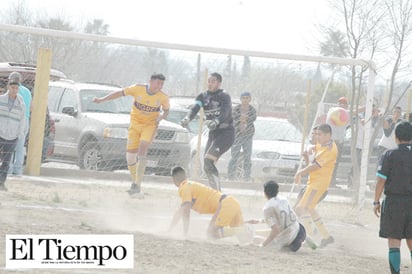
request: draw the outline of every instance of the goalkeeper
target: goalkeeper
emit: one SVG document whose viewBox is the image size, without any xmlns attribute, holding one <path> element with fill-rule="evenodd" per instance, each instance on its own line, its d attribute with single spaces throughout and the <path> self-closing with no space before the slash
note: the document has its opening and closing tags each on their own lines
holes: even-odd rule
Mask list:
<svg viewBox="0 0 412 274">
<path fill-rule="evenodd" d="M 204 163 L 204 170 L 208 178 L 209 183 L 211 187 L 217 190 L 221 190 L 219 177 L 219 173 L 215 165 L 220 156 L 230 149 L 234 141 L 235 135 L 233 124 L 231 98 L 221 87 L 222 80 L 222 76 L 216 72 L 209 75 L 207 84 L 208 90 L 200 94 L 196 97 L 195 102 L 186 117 L 180 123 L 185 128 L 203 106 L 206 119 L 205 123 L 209 130 L 209 135 L 205 150 Z"/>
</svg>

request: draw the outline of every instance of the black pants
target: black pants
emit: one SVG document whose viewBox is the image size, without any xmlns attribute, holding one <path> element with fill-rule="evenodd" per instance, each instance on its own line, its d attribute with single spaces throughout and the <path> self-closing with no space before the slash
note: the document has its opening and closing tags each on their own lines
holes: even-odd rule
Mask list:
<svg viewBox="0 0 412 274">
<path fill-rule="evenodd" d="M 235 134 L 234 129 L 233 127 L 230 127 L 222 129 L 217 129 L 209 132 L 208 140 L 206 146 L 205 151 L 205 155 L 209 154 L 214 156 L 218 158 L 222 155 L 228 150 L 229 150 L 234 142 Z"/>
<path fill-rule="evenodd" d="M 2 163 L 0 167 L 0 184 L 2 184 L 6 181 L 10 162 L 12 157 L 12 153 L 14 152 L 17 142 L 17 138 L 13 140 L 7 140 L 0 137 L 0 150 Z"/>
<path fill-rule="evenodd" d="M 219 173 L 215 165 L 215 161 L 206 156 L 209 155 L 213 156 L 217 159 L 227 151 L 233 145 L 235 135 L 233 126 L 227 128 L 214 130 L 209 132 L 209 137 L 206 145 L 205 152 L 204 166 L 204 170 L 208 178 L 209 183 L 211 187 L 219 191 L 221 190 L 220 186 Z"/>
</svg>

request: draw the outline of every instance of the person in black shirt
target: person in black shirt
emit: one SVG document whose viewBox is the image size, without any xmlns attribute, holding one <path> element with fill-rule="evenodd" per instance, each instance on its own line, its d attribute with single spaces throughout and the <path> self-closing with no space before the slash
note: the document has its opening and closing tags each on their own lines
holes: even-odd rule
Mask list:
<svg viewBox="0 0 412 274">
<path fill-rule="evenodd" d="M 409 122 L 403 121 L 398 124 L 395 128 L 395 136 L 398 148 L 386 151 L 382 156 L 377 172 L 377 183 L 375 191 L 374 210 L 375 215 L 380 218 L 380 227 L 379 236 L 388 239 L 389 255 L 389 264 L 391 273 L 400 273 L 400 251 L 401 239 L 406 239 L 408 247 L 412 256 L 412 146 L 411 142 L 412 138 L 412 126 Z M 380 205 L 380 199 L 382 192 L 386 195 L 382 205 Z"/>
<path fill-rule="evenodd" d="M 220 191 L 221 190 L 219 177 L 219 173 L 215 165 L 220 156 L 230 149 L 234 141 L 234 133 L 231 98 L 221 87 L 222 80 L 222 76 L 216 72 L 209 75 L 207 86 L 208 86 L 208 90 L 200 94 L 196 97 L 195 102 L 188 114 L 181 122 L 182 127 L 186 127 L 199 111 L 202 106 L 205 113 L 205 124 L 209 129 L 209 135 L 205 150 L 204 163 L 204 170 L 208 178 L 209 183 L 211 187 Z"/>
</svg>

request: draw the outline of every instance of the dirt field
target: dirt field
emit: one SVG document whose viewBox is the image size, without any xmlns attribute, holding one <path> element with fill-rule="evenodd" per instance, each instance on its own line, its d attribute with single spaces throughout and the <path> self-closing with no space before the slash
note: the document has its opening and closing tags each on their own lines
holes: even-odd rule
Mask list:
<svg viewBox="0 0 412 274">
<path fill-rule="evenodd" d="M 388 273 L 386 240 L 378 238 L 378 221 L 369 205 L 354 218 L 350 205 L 325 200 L 319 207 L 319 211 L 335 239 L 335 243 L 323 249 L 312 250 L 305 245 L 297 253 L 285 252 L 276 252 L 270 249 L 261 249 L 255 246 L 240 246 L 235 238 L 231 238 L 213 242 L 206 240 L 205 231 L 210 216 L 199 215 L 192 212 L 191 217 L 190 235 L 188 239 L 181 238 L 182 230 L 180 224 L 169 236 L 165 232 L 179 203 L 176 188 L 171 184 L 150 182 L 145 184 L 146 198 L 142 200 L 133 200 L 128 198 L 126 191 L 129 185 L 125 182 L 69 179 L 24 176 L 26 177 L 7 180 L 8 192 L 0 192 L 0 273 L 13 273 L 22 271 L 5 269 L 5 234 L 134 234 L 134 259 L 135 265 L 133 270 L 47 270 L 41 269 L 24 271 L 30 273 L 225 273 Z M 241 203 L 245 219 L 262 217 L 261 208 L 265 202 L 261 192 L 242 190 L 226 189 L 225 193 L 235 195 Z M 411 273 L 410 255 L 403 242 L 402 251 L 402 266 L 401 273 Z"/>
</svg>

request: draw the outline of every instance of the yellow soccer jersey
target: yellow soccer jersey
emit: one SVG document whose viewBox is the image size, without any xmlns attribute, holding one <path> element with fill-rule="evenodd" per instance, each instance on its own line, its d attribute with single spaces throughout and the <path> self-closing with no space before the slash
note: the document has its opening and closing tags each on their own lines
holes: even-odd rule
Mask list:
<svg viewBox="0 0 412 274">
<path fill-rule="evenodd" d="M 133 96 L 134 98 L 133 106 L 131 112 L 131 122 L 135 122 L 141 124 L 155 124 L 161 110 L 169 110 L 169 97 L 165 93 L 161 91 L 154 94 L 149 94 L 147 85 L 134 85 L 124 89 L 123 93 L 126 95 Z"/>
<path fill-rule="evenodd" d="M 321 168 L 314 171 L 309 174 L 309 179 L 308 184 L 314 184 L 318 185 L 320 184 L 326 187 L 328 187 L 330 183 L 336 161 L 338 151 L 335 143 L 331 142 L 330 144 L 324 146 L 320 145 L 316 147 L 316 152 L 314 162 Z"/>
<path fill-rule="evenodd" d="M 179 185 L 178 193 L 182 200 L 182 203 L 189 202 L 192 204 L 192 209 L 201 214 L 214 214 L 217 210 L 219 204 L 219 200 L 222 194 L 216 190 L 210 188 L 202 184 L 195 182 L 190 181 L 186 181 Z"/>
</svg>

